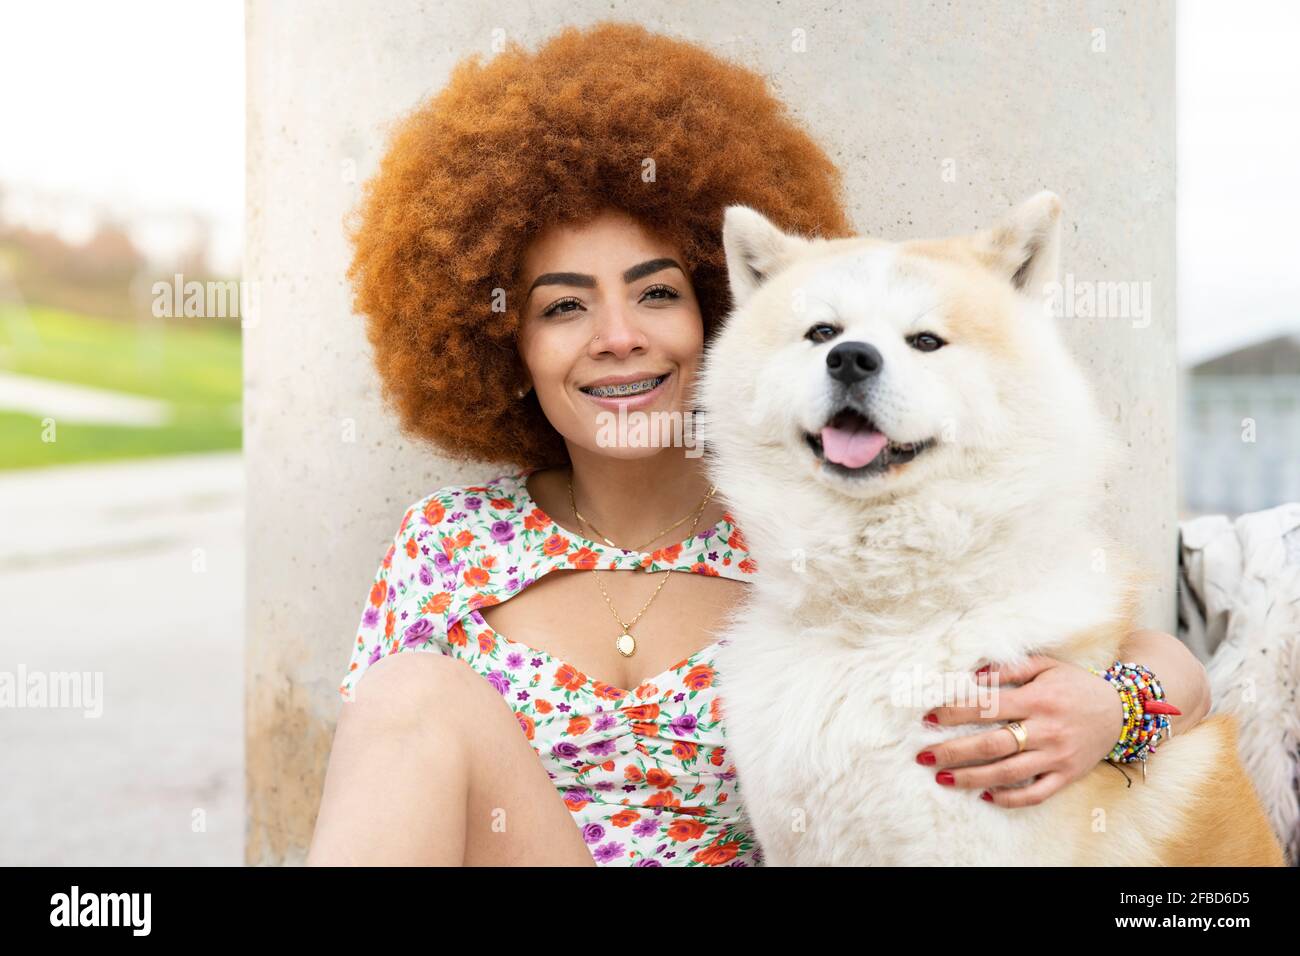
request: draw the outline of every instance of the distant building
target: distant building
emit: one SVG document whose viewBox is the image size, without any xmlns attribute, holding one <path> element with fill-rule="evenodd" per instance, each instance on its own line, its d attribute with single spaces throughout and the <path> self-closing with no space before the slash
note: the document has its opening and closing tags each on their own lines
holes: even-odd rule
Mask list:
<svg viewBox="0 0 1300 956">
<path fill-rule="evenodd" d="M 1184 513 L 1224 513 L 1234 516 L 1300 500 L 1300 332 L 1246 344 L 1202 361 L 1185 370 L 1180 383 L 1180 471 Z"/>
</svg>

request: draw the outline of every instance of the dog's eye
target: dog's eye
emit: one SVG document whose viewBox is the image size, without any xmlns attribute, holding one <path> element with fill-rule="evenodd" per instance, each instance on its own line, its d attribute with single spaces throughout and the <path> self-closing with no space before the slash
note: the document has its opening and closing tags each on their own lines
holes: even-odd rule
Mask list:
<svg viewBox="0 0 1300 956">
<path fill-rule="evenodd" d="M 810 328 L 804 337 L 815 343 L 821 343 L 829 340 L 839 334 L 839 330 L 830 324 L 820 323 Z"/>
<path fill-rule="evenodd" d="M 942 347 L 946 342 L 935 334 L 927 332 L 923 332 L 907 337 L 906 340 L 911 347 L 923 352 L 932 352 Z"/>
</svg>

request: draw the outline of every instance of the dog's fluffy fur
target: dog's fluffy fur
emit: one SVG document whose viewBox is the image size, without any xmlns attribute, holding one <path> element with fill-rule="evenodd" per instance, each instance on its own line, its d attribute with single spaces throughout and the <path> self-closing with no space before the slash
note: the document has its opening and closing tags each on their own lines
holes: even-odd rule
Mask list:
<svg viewBox="0 0 1300 956">
<path fill-rule="evenodd" d="M 1085 666 L 1107 667 L 1135 620 L 1141 574 L 1101 521 L 1107 471 L 1118 458 L 1117 443 L 1043 305 L 1042 289 L 1057 273 L 1061 202 L 1046 191 L 1021 204 L 998 228 L 946 240 L 809 239 L 784 233 L 749 206 L 727 208 L 723 236 L 735 309 L 703 361 L 698 396 L 707 431 L 707 464 L 760 566 L 749 600 L 729 627 L 717 662 L 730 750 L 749 817 L 769 864 L 1081 864 L 1086 865 L 1279 864 L 1282 854 L 1236 757 L 1232 718 L 1215 716 L 1159 746 L 1144 781 L 1137 767 L 1126 776 L 1107 763 L 1036 805 L 1009 810 L 981 800 L 978 790 L 941 787 L 914 756 L 936 741 L 997 726 L 988 723 L 935 730 L 922 724 L 937 689 L 974 693 L 969 675 L 986 662 L 1017 663 L 1036 652 Z M 843 468 L 815 438 L 846 407 L 892 444 L 865 467 Z M 859 380 L 829 373 L 832 350 L 841 343 L 869 343 L 879 362 Z M 947 343 L 933 350 L 915 345 L 924 331 Z"/>
</svg>

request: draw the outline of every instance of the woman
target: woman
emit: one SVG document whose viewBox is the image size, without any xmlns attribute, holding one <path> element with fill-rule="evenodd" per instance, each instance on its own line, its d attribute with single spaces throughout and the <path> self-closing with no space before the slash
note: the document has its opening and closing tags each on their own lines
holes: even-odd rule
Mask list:
<svg viewBox="0 0 1300 956">
<path fill-rule="evenodd" d="M 518 468 L 481 484 L 442 487 L 409 507 L 373 584 L 341 692 L 347 701 L 339 721 L 309 863 L 749 865 L 763 860 L 745 822 L 742 787 L 727 759 L 714 635 L 757 569 L 696 456 L 681 448 L 608 443 L 602 416 L 619 407 L 672 414 L 686 410 L 699 358 L 728 306 L 719 226 L 725 205 L 745 202 L 793 232 L 850 235 L 836 167 L 769 94 L 761 77 L 695 47 L 628 24 L 566 30 L 532 54 L 513 46 L 485 66 L 462 62 L 445 90 L 400 125 L 361 209 L 352 276 L 385 389 L 407 429 L 459 460 L 509 461 Z M 1020 746 L 1004 727 L 948 741 L 916 756 L 935 770 L 935 785 L 974 788 L 1007 811 L 1040 801 L 1087 772 L 1117 744 L 1123 720 L 1114 688 L 1089 671 L 1045 658 L 1000 677 L 1016 684 L 1027 749 L 1040 752 L 1038 782 L 1016 788 L 1002 761 Z M 1159 674 L 1182 730 L 1208 711 L 1208 686 L 1201 664 L 1171 635 L 1143 630 L 1130 635 L 1123 654 Z M 944 725 L 989 719 L 973 708 L 938 708 L 927 719 Z"/>
</svg>

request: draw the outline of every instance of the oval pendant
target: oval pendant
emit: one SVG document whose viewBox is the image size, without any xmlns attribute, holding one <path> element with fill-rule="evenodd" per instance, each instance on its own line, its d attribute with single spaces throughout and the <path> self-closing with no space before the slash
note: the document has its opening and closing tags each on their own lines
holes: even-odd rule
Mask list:
<svg viewBox="0 0 1300 956">
<path fill-rule="evenodd" d="M 630 657 L 634 654 L 636 647 L 636 643 L 631 634 L 625 631 L 616 640 L 616 647 L 620 654 L 626 657 Z"/>
</svg>

